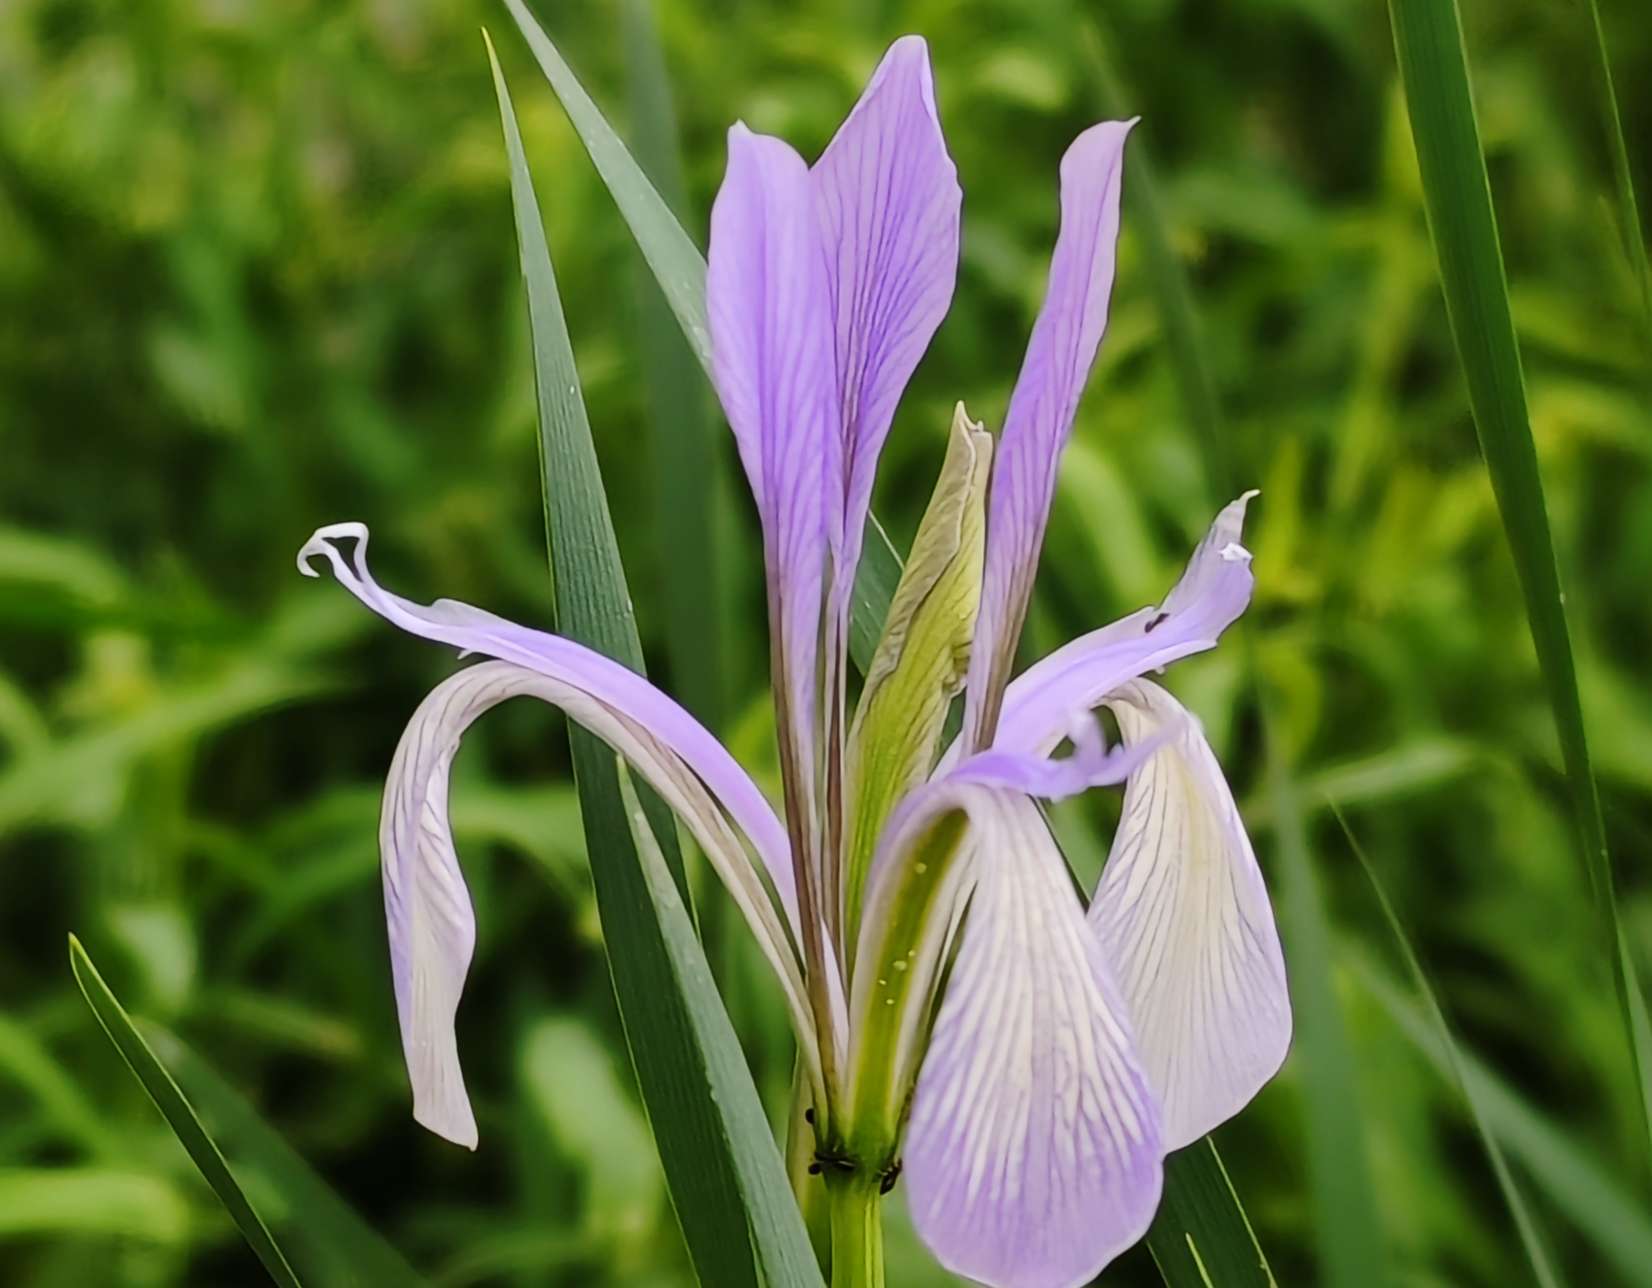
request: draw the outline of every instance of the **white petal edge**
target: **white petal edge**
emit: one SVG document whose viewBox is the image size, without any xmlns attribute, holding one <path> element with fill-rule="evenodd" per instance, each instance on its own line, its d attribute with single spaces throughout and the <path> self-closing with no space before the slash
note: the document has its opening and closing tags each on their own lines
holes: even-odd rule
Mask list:
<svg viewBox="0 0 1652 1288">
<path fill-rule="evenodd" d="M 1158 740 L 1159 747 L 1127 781 L 1121 820 L 1089 914 L 1129 1006 L 1144 1067 L 1165 1108 L 1165 1148 L 1188 1146 L 1240 1111 L 1278 1070 L 1290 1046 L 1292 1022 L 1282 951 L 1266 888 L 1230 789 L 1197 722 L 1164 688 L 1136 679 L 1107 698 L 1127 746 Z"/>
</svg>

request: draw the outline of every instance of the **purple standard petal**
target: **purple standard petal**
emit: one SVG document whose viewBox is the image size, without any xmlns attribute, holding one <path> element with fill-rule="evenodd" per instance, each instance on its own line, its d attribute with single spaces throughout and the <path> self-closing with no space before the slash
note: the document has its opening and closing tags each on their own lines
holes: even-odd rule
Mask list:
<svg viewBox="0 0 1652 1288">
<path fill-rule="evenodd" d="M 801 971 L 779 914 L 724 817 L 698 779 L 650 733 L 575 686 L 508 662 L 487 661 L 465 669 L 436 688 L 421 704 L 400 740 L 386 783 L 380 825 L 381 863 L 392 970 L 403 1047 L 413 1091 L 415 1120 L 445 1138 L 474 1149 L 477 1133 L 459 1062 L 453 1024 L 474 947 L 475 925 L 469 896 L 456 857 L 447 808 L 450 767 L 464 733 L 481 714 L 513 696 L 533 696 L 557 706 L 624 756 L 685 822 L 744 912 L 780 981 L 806 1057 L 819 1061 Z"/>
<path fill-rule="evenodd" d="M 1127 783 L 1119 828 L 1089 913 L 1130 1007 L 1143 1065 L 1165 1108 L 1165 1148 L 1173 1150 L 1192 1143 L 1243 1108 L 1278 1070 L 1288 1051 L 1292 1024 L 1283 959 L 1268 895 L 1231 791 L 1196 721 L 1161 687 L 1140 679 L 1119 689 L 1108 701 L 1127 745 L 1161 744 Z"/>
<path fill-rule="evenodd" d="M 736 125 L 728 133 L 728 169 L 712 209 L 707 298 L 715 382 L 760 512 L 768 581 L 773 679 L 790 816 L 812 819 L 818 695 L 817 665 L 825 568 L 842 544 L 843 451 L 834 364 L 830 296 L 812 183 L 803 161 L 786 143 Z"/>
<path fill-rule="evenodd" d="M 945 781 L 929 789 L 926 809 L 906 813 L 902 827 L 923 830 L 941 811 L 967 811 L 975 885 L 962 942 L 918 1079 L 904 1157 L 914 1225 L 945 1267 L 998 1288 L 1071 1288 L 1084 1283 L 1145 1233 L 1161 1196 L 1163 1154 L 1159 1106 L 1136 1056 L 1130 1025 L 1099 940 L 1086 924 L 1063 861 L 1033 800 L 1016 792 Z"/>
<path fill-rule="evenodd" d="M 676 755 L 701 780 L 758 853 L 794 931 L 798 925 L 797 901 L 785 830 L 761 791 L 717 739 L 671 698 L 625 666 L 580 645 L 548 633 L 524 627 L 477 608 L 447 599 L 423 606 L 386 591 L 373 580 L 365 558 L 369 532 L 363 523 L 342 523 L 319 528 L 298 554 L 299 567 L 308 577 L 317 575 L 310 561 L 323 557 L 340 583 L 373 612 L 410 633 L 460 649 L 508 661 L 586 693 L 597 702 L 644 729 Z M 354 543 L 348 554 L 340 543 Z"/>
<path fill-rule="evenodd" d="M 863 94 L 812 171 L 826 259 L 847 478 L 842 551 L 835 572 L 836 611 L 846 613 L 871 495 L 877 460 L 903 390 L 951 303 L 958 261 L 961 193 L 938 120 L 927 47 L 921 37 L 905 36 L 890 46 Z"/>
<path fill-rule="evenodd" d="M 1143 609 L 1075 640 L 1035 664 L 1008 687 L 993 747 L 1012 751 L 1047 752 L 1066 736 L 1073 711 L 1094 708 L 1122 684 L 1185 656 L 1214 647 L 1219 637 L 1247 608 L 1254 584 L 1249 553 L 1240 543 L 1245 510 L 1255 492 L 1248 492 L 1223 509 L 1194 553 L 1181 579 L 1160 605 Z"/>
<path fill-rule="evenodd" d="M 984 590 L 969 678 L 965 746 L 975 748 L 990 744 L 1026 609 L 1054 490 L 1058 462 L 1105 327 L 1114 274 L 1125 140 L 1134 122 L 1102 122 L 1085 131 L 1072 144 L 1061 162 L 1061 226 L 1051 262 L 1047 289 L 1010 402 L 996 458 L 990 498 Z"/>
</svg>

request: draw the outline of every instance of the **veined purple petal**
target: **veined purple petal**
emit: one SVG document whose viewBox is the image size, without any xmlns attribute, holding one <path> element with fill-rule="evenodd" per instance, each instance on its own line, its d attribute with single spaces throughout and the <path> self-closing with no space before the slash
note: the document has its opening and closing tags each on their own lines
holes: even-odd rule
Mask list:
<svg viewBox="0 0 1652 1288">
<path fill-rule="evenodd" d="M 1132 122 L 1101 122 L 1078 136 L 1061 162 L 1061 225 L 1051 263 L 1045 300 L 1036 321 L 1009 407 L 995 462 L 989 510 L 984 589 L 968 686 L 964 742 L 972 749 L 990 744 L 1029 598 L 1055 484 L 1057 466 L 1106 323 L 1114 275 L 1124 147 Z"/>
<path fill-rule="evenodd" d="M 1065 865 L 1033 800 L 1017 792 L 947 781 L 926 788 L 926 808 L 905 814 L 902 827 L 921 829 L 947 809 L 967 811 L 976 884 L 960 948 L 918 1079 L 904 1157 L 913 1220 L 921 1236 L 946 1268 L 998 1288 L 1077 1288 L 1143 1235 L 1157 1206 L 1162 1184 L 1161 1114 L 1136 1054 L 1130 1024 L 1099 940 L 1085 923 Z"/>
<path fill-rule="evenodd" d="M 1249 553 L 1240 543 L 1246 506 L 1256 492 L 1248 492 L 1223 509 L 1194 553 L 1181 579 L 1159 606 L 1146 608 L 1075 640 L 1033 665 L 1007 688 L 993 748 L 1015 751 L 1047 752 L 1065 736 L 1074 711 L 1095 708 L 1111 692 L 1128 681 L 1188 655 L 1214 647 L 1221 633 L 1246 610 L 1254 584 Z"/>
<path fill-rule="evenodd" d="M 712 210 L 707 296 L 714 377 L 761 515 L 768 583 L 773 670 L 783 768 L 804 817 L 813 817 L 820 632 L 826 561 L 842 547 L 844 472 L 827 269 L 811 178 L 803 160 L 784 142 L 737 125 L 728 132 L 728 169 Z"/>
<path fill-rule="evenodd" d="M 785 829 L 761 791 L 717 739 L 671 698 L 624 665 L 568 640 L 516 624 L 480 609 L 448 599 L 423 606 L 386 591 L 371 578 L 366 557 L 369 530 L 361 523 L 342 523 L 319 528 L 298 554 L 299 569 L 307 576 L 317 575 L 310 560 L 324 557 L 338 581 L 373 612 L 410 633 L 472 653 L 508 661 L 579 690 L 648 732 L 674 753 L 703 782 L 759 855 L 794 931 L 798 928 L 797 899 Z M 355 543 L 348 555 L 339 542 Z"/>
<path fill-rule="evenodd" d="M 560 708 L 624 756 L 684 821 L 731 891 L 777 975 L 813 1077 L 819 1082 L 818 1051 L 801 969 L 781 917 L 727 821 L 697 777 L 651 733 L 575 685 L 504 661 L 486 661 L 462 670 L 437 687 L 419 707 L 399 743 L 386 783 L 380 826 L 381 863 L 392 970 L 404 1052 L 414 1096 L 414 1118 L 443 1137 L 474 1149 L 478 1137 L 458 1058 L 454 1022 L 474 946 L 475 926 L 471 904 L 454 848 L 447 807 L 450 766 L 466 730 L 483 713 L 513 696 L 534 696 Z"/>
<path fill-rule="evenodd" d="M 847 475 L 842 552 L 834 574 L 838 610 L 847 611 L 848 589 L 854 577 L 879 454 L 903 390 L 950 304 L 957 271 L 961 193 L 938 120 L 927 47 L 921 36 L 905 36 L 891 45 L 856 105 L 812 171 L 825 251 Z"/>
<path fill-rule="evenodd" d="M 1282 954 L 1268 895 L 1231 791 L 1196 721 L 1162 687 L 1136 679 L 1108 699 L 1126 744 L 1160 746 L 1128 780 L 1118 832 L 1089 913 L 1128 1002 L 1144 1067 L 1165 1108 L 1165 1148 L 1175 1150 L 1193 1142 L 1242 1109 L 1278 1070 L 1289 1048 L 1292 1021 Z"/>
</svg>

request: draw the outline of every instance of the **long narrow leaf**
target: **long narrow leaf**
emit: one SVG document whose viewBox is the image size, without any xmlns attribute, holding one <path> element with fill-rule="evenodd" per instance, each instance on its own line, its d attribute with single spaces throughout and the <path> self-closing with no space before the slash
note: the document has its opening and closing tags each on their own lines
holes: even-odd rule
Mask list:
<svg viewBox="0 0 1652 1288">
<path fill-rule="evenodd" d="M 1634 1019 L 1638 983 L 1625 958 L 1603 816 L 1586 737 L 1569 628 L 1529 416 L 1498 231 L 1474 108 L 1457 0 L 1389 0 L 1396 48 L 1449 320 L 1467 386 L 1472 413 L 1525 600 L 1527 617 L 1556 724 L 1584 860 L 1600 925 L 1601 942 L 1614 982 L 1632 1064 L 1642 1129 L 1652 1145 L 1652 1080 Z"/>
<path fill-rule="evenodd" d="M 634 843 L 613 754 L 587 734 L 570 729 L 575 772 L 612 978 L 638 1078 L 687 1245 L 702 1283 L 738 1287 L 764 1281 L 773 1288 L 819 1283 L 806 1232 L 796 1212 L 775 1211 L 771 1196 L 789 1194 L 784 1171 L 739 1047 L 708 974 L 682 969 L 683 945 L 672 942 L 688 915 L 678 884 L 651 883 Z M 540 392 L 541 447 L 558 628 L 640 670 L 641 655 L 545 238 L 510 98 L 490 41 L 489 51 L 511 165 L 513 200 L 532 324 L 536 378 Z M 655 844 L 675 844 L 674 830 L 655 824 Z"/>
<path fill-rule="evenodd" d="M 126 1011 L 108 988 L 77 937 L 69 935 L 70 968 L 85 999 L 122 1058 L 148 1094 L 221 1202 L 274 1282 L 284 1288 L 298 1288 L 299 1281 L 279 1246 L 233 1175 L 220 1149 L 208 1134 L 175 1081 L 133 1025 Z"/>
<path fill-rule="evenodd" d="M 410 1288 L 424 1282 L 406 1260 L 350 1207 L 212 1066 L 166 1028 L 139 1020 L 139 1032 L 159 1056 L 218 1140 L 250 1171 L 256 1170 L 285 1198 L 287 1211 L 276 1223 L 294 1259 L 316 1283 L 343 1288 Z"/>
<path fill-rule="evenodd" d="M 1466 1078 L 1463 1063 L 1439 999 L 1373 864 L 1353 834 L 1344 815 L 1333 804 L 1332 809 L 1371 886 L 1381 910 L 1437 1032 L 1441 1048 L 1445 1051 L 1451 1074 L 1461 1090 L 1518 1233 L 1536 1282 L 1544 1288 L 1560 1288 L 1558 1279 L 1536 1219 L 1508 1165 L 1505 1156 L 1491 1125 L 1477 1088 Z"/>
<path fill-rule="evenodd" d="M 654 898 L 675 981 L 685 997 L 701 1001 L 684 1009 L 706 1058 L 706 1071 L 714 1102 L 724 1108 L 741 1196 L 747 1210 L 766 1283 L 772 1286 L 821 1286 L 820 1270 L 785 1173 L 784 1163 L 754 1088 L 736 1035 L 720 1003 L 707 960 L 664 863 L 628 775 L 616 765 L 631 830 L 650 895 Z M 703 1280 L 707 1287 L 722 1280 Z"/>
<path fill-rule="evenodd" d="M 1277 1288 L 1276 1282 L 1212 1140 L 1208 1137 L 1167 1157 L 1164 1196 L 1147 1237 L 1148 1246 L 1166 1284 L 1173 1288 Z"/>
</svg>

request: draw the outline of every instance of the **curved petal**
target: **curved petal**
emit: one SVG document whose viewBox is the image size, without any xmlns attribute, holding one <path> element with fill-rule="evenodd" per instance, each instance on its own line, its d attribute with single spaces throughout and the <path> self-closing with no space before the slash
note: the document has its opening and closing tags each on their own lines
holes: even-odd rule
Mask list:
<svg viewBox="0 0 1652 1288">
<path fill-rule="evenodd" d="M 1114 274 L 1125 140 L 1134 122 L 1102 122 L 1085 131 L 1070 146 L 1061 163 L 1061 225 L 1051 263 L 1045 300 L 1034 326 L 1006 416 L 993 477 L 983 598 L 969 681 L 969 702 L 965 720 L 966 748 L 989 745 L 1023 621 L 1054 490 L 1057 465 L 1105 327 Z"/>
<path fill-rule="evenodd" d="M 1268 895 L 1231 791 L 1197 723 L 1174 698 L 1154 683 L 1136 679 L 1107 699 L 1127 745 L 1161 744 L 1127 783 L 1119 828 L 1089 913 L 1130 1007 L 1143 1064 L 1165 1108 L 1165 1148 L 1175 1150 L 1193 1142 L 1242 1109 L 1281 1066 L 1290 1044 L 1292 1022 L 1283 959 Z"/>
<path fill-rule="evenodd" d="M 843 453 L 825 256 L 808 169 L 786 143 L 735 124 L 728 134 L 728 169 L 712 209 L 707 301 L 714 378 L 761 515 L 768 586 L 773 672 L 783 771 L 803 818 L 813 817 L 820 628 L 827 559 L 842 546 Z"/>
<path fill-rule="evenodd" d="M 1069 1288 L 1086 1283 L 1109 1261 L 1144 1235 L 1159 1201 L 1163 1153 L 1159 1106 L 1136 1056 L 1130 1026 L 1099 940 L 1085 924 L 1066 867 L 1033 800 L 1016 792 L 947 782 L 935 785 L 926 809 L 906 818 L 908 828 L 940 809 L 967 812 L 976 884 L 961 942 L 917 1084 L 904 1159 L 913 1219 L 921 1236 L 948 1269 L 1000 1288 Z"/>
<path fill-rule="evenodd" d="M 380 823 L 381 862 L 392 969 L 405 1057 L 413 1090 L 415 1120 L 447 1139 L 475 1148 L 477 1133 L 458 1058 L 453 1022 L 474 947 L 475 925 L 468 893 L 457 860 L 447 812 L 449 772 L 463 734 L 481 714 L 513 696 L 534 696 L 560 708 L 623 755 L 684 821 L 730 890 L 777 975 L 806 1055 L 817 1051 L 800 968 L 780 916 L 731 828 L 697 777 L 650 733 L 573 685 L 504 661 L 485 661 L 462 671 L 438 686 L 419 707 L 399 743 L 386 784 Z"/>
<path fill-rule="evenodd" d="M 1004 788 L 1051 801 L 1077 795 L 1092 788 L 1123 782 L 1142 765 L 1173 732 L 1168 729 L 1132 744 L 1108 748 L 1100 724 L 1081 708 L 1070 719 L 1067 735 L 1073 743 L 1073 754 L 1059 758 L 995 748 L 971 756 L 946 774 L 946 781 Z"/>
<path fill-rule="evenodd" d="M 837 603 L 846 612 L 878 459 L 901 394 L 950 305 L 958 266 L 961 193 L 938 119 L 927 47 L 921 36 L 905 36 L 891 45 L 856 105 L 812 170 L 826 261 L 842 422 L 846 487 L 842 552 L 834 573 Z"/>
<path fill-rule="evenodd" d="M 1253 490 L 1224 507 L 1195 551 L 1181 579 L 1159 606 L 1146 608 L 1068 643 L 1018 676 L 1006 692 L 993 748 L 1046 753 L 1066 735 L 1073 711 L 1092 708 L 1125 682 L 1184 657 L 1214 647 L 1221 633 L 1246 610 L 1254 584 L 1249 553 L 1240 543 L 1244 514 Z"/>
<path fill-rule="evenodd" d="M 448 599 L 422 606 L 384 590 L 371 576 L 366 557 L 369 531 L 362 523 L 342 523 L 319 528 L 298 554 L 298 567 L 307 576 L 317 576 L 310 560 L 324 558 L 341 584 L 372 611 L 413 635 L 512 663 L 574 688 L 646 730 L 674 753 L 701 780 L 756 850 L 778 895 L 794 934 L 798 926 L 797 899 L 786 832 L 762 792 L 718 740 L 671 698 L 627 667 L 589 649 L 549 633 L 524 627 L 477 608 Z M 348 555 L 339 544 L 347 541 L 355 544 Z"/>
</svg>

